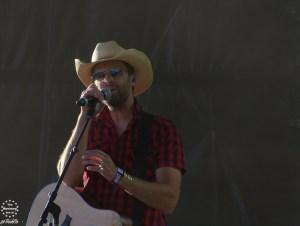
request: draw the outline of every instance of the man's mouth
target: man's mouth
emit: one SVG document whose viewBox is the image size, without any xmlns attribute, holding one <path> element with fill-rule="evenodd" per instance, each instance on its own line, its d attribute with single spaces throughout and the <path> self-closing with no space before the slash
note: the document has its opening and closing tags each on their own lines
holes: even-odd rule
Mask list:
<svg viewBox="0 0 300 226">
<path fill-rule="evenodd" d="M 101 88 L 101 90 L 106 89 L 110 89 L 112 91 L 116 89 L 115 87 L 111 86 L 105 86 Z"/>
</svg>

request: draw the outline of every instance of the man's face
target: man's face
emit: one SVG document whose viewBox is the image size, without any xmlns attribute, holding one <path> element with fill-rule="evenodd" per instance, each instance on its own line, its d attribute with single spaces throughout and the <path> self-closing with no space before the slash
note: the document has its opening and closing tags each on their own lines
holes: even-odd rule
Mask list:
<svg viewBox="0 0 300 226">
<path fill-rule="evenodd" d="M 133 97 L 132 90 L 133 83 L 131 78 L 128 74 L 127 67 L 123 62 L 119 61 L 108 61 L 97 64 L 93 69 L 92 72 L 93 81 L 100 91 L 105 88 L 109 88 L 112 94 L 111 97 L 106 99 L 106 103 L 116 108 L 122 107 L 128 99 Z"/>
</svg>

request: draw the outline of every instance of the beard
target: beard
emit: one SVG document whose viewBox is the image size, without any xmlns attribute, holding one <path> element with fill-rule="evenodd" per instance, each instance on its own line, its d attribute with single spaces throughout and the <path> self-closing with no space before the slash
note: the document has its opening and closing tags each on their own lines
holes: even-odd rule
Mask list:
<svg viewBox="0 0 300 226">
<path fill-rule="evenodd" d="M 107 101 L 107 104 L 113 107 L 119 109 L 117 108 L 121 108 L 124 106 L 130 95 L 131 84 L 127 84 L 121 87 L 115 87 L 114 91 L 112 93 L 111 97 L 107 98 L 106 103 Z"/>
</svg>

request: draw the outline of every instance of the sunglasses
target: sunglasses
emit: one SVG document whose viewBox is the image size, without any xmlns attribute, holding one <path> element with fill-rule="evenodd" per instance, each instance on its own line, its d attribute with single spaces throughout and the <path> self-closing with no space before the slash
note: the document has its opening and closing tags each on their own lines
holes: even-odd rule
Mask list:
<svg viewBox="0 0 300 226">
<path fill-rule="evenodd" d="M 122 70 L 119 68 L 111 68 L 111 69 L 104 71 L 96 71 L 92 73 L 92 76 L 93 80 L 102 80 L 104 79 L 106 75 L 109 75 L 113 78 L 117 77 L 121 75 L 122 75 Z"/>
</svg>

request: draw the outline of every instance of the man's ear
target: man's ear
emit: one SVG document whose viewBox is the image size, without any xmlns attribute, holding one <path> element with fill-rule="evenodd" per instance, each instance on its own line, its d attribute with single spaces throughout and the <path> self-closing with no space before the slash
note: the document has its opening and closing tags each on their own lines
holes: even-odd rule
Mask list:
<svg viewBox="0 0 300 226">
<path fill-rule="evenodd" d="M 131 80 L 133 84 L 134 83 L 136 82 L 135 76 L 132 76 Z"/>
<path fill-rule="evenodd" d="M 131 83 L 132 87 L 132 93 L 134 93 L 135 85 L 136 80 L 134 74 L 131 78 L 132 85 Z"/>
</svg>

